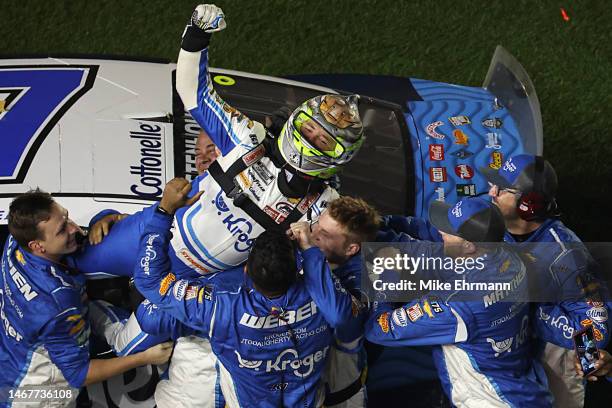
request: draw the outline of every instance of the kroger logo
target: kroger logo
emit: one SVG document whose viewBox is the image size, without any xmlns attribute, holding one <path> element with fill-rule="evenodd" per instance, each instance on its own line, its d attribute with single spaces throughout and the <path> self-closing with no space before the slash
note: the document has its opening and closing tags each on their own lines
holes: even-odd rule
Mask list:
<svg viewBox="0 0 612 408">
<path fill-rule="evenodd" d="M 451 212 L 456 218 L 460 218 L 462 216 L 462 212 L 461 208 L 462 204 L 462 201 L 461 201 L 457 203 L 451 211 Z"/>
<path fill-rule="evenodd" d="M 285 371 L 288 369 L 293 369 L 293 373 L 300 378 L 308 377 L 314 370 L 315 364 L 324 361 L 330 346 L 327 346 L 323 349 L 315 352 L 300 359 L 298 352 L 294 349 L 287 349 L 282 352 L 273 360 L 262 361 L 258 360 L 246 360 L 241 357 L 238 351 L 234 350 L 237 357 L 240 368 L 252 369 L 258 371 L 265 368 L 265 372 L 274 372 Z"/>
<path fill-rule="evenodd" d="M 550 325 L 562 331 L 563 335 L 566 339 L 572 339 L 574 332 L 574 328 L 570 325 L 567 317 L 563 315 L 559 315 L 555 320 L 554 318 L 550 321 Z"/>
<path fill-rule="evenodd" d="M 253 239 L 251 239 L 249 235 L 253 230 L 253 226 L 250 220 L 235 217 L 235 215 L 231 213 L 229 208 L 225 202 L 221 190 L 215 197 L 214 203 L 218 211 L 218 216 L 225 212 L 229 213 L 222 221 L 226 228 L 236 239 L 234 246 L 235 250 L 239 252 L 245 252 L 249 251 L 253 244 Z"/>
</svg>

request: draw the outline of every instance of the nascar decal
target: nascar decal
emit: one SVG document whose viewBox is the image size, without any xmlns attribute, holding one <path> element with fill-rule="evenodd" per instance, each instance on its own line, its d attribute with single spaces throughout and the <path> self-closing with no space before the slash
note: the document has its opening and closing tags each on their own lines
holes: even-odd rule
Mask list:
<svg viewBox="0 0 612 408">
<path fill-rule="evenodd" d="M 435 161 L 440 161 L 444 160 L 444 146 L 441 144 L 432 144 L 430 145 L 429 146 L 429 156 L 430 160 Z"/>
<path fill-rule="evenodd" d="M 455 126 L 459 126 L 466 125 L 471 123 L 469 117 L 462 115 L 458 116 L 449 117 L 449 121 Z"/>
<path fill-rule="evenodd" d="M 377 319 L 377 321 L 383 333 L 388 333 L 389 331 L 389 312 L 385 312 L 380 315 Z"/>
<path fill-rule="evenodd" d="M 489 163 L 489 167 L 495 170 L 499 170 L 502 166 L 503 162 L 503 157 L 501 152 L 496 151 L 491 154 L 491 156 L 492 162 Z"/>
<path fill-rule="evenodd" d="M 170 286 L 176 279 L 175 275 L 171 273 L 168 273 L 162 280 L 160 284 L 159 290 L 159 294 L 163 296 L 165 296 L 170 288 Z"/>
<path fill-rule="evenodd" d="M 467 134 L 466 134 L 462 131 L 458 129 L 457 129 L 453 131 L 453 135 L 455 140 L 454 143 L 460 145 L 468 145 L 469 141 L 469 138 Z"/>
<path fill-rule="evenodd" d="M 432 167 L 429 169 L 430 181 L 433 182 L 446 182 L 447 180 L 447 175 L 446 168 L 442 167 Z"/>
<path fill-rule="evenodd" d="M 81 65 L 41 65 L 37 66 L 0 66 L 0 135 L 11 135 L 11 143 L 3 144 L 0 163 L 0 183 L 15 183 L 22 182 L 38 150 L 45 138 L 71 106 L 93 87 L 97 72 L 99 66 Z"/>
<path fill-rule="evenodd" d="M 441 121 L 437 121 L 427 125 L 426 129 L 426 133 L 431 137 L 437 139 L 444 139 L 446 135 L 438 133 L 436 130 L 437 127 L 444 125 L 445 124 Z"/>
<path fill-rule="evenodd" d="M 455 174 L 462 179 L 471 179 L 474 175 L 474 171 L 472 167 L 466 164 L 461 164 L 456 166 L 455 167 Z"/>
</svg>

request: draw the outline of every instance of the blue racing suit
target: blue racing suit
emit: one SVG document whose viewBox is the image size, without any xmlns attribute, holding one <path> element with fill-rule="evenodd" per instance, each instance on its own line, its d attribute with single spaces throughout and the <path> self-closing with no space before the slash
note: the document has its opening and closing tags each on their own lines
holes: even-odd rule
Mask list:
<svg viewBox="0 0 612 408">
<path fill-rule="evenodd" d="M 608 315 L 611 309 L 608 291 L 604 283 L 594 273 L 588 252 L 578 237 L 560 221 L 556 219 L 548 219 L 524 241 L 516 245 L 522 246 L 533 266 L 532 282 L 533 290 L 545 297 L 544 301 L 534 304 L 535 332 L 538 339 L 538 357 L 545 368 L 549 383 L 556 405 L 567 407 L 582 407 L 584 403 L 584 381 L 574 375 L 574 348 L 573 335 L 583 328 L 592 325 L 598 348 L 605 348 L 609 338 Z M 517 242 L 511 234 L 506 233 L 505 241 L 511 243 Z"/>
<path fill-rule="evenodd" d="M 0 407 L 11 406 L 8 400 L 8 392 L 21 387 L 46 385 L 58 388 L 70 388 L 74 400 L 86 378 L 89 366 L 89 341 L 90 327 L 84 302 L 84 276 L 70 274 L 65 267 L 34 255 L 20 248 L 13 237 L 9 235 L 2 257 L 2 285 L 0 289 L 0 314 L 3 328 L 0 333 Z M 61 399 L 56 402 L 67 403 L 70 399 Z M 34 401 L 29 406 L 38 406 Z"/>
<path fill-rule="evenodd" d="M 213 349 L 219 360 L 220 384 L 225 399 L 230 406 L 321 406 L 323 397 L 320 379 L 332 341 L 332 329 L 351 319 L 356 300 L 341 287 L 333 277 L 323 255 L 318 248 L 311 248 L 303 252 L 304 275 L 285 295 L 270 300 L 254 289 L 249 279 L 237 289 L 233 283 L 227 287 L 222 280 L 214 284 L 176 278 L 170 270 L 170 263 L 166 254 L 169 239 L 171 219 L 161 214 L 155 214 L 146 228 L 141 243 L 140 261 L 134 275 L 137 287 L 149 300 L 188 326 L 207 334 Z"/>
<path fill-rule="evenodd" d="M 474 269 L 456 277 L 466 282 L 489 282 L 510 283 L 511 290 L 502 292 L 473 290 L 470 296 L 481 300 L 458 301 L 453 299 L 459 294 L 455 291 L 433 291 L 420 299 L 397 308 L 389 304 L 381 304 L 373 310 L 366 324 L 366 338 L 371 342 L 389 346 L 412 346 L 435 345 L 433 355 L 437 370 L 444 389 L 452 403 L 458 406 L 517 406 L 550 407 L 550 396 L 545 387 L 545 381 L 539 365 L 531 360 L 532 353 L 529 332 L 530 308 L 524 300 L 528 291 L 528 279 L 525 265 L 517 255 L 500 248 L 492 253 L 488 253 L 482 270 Z M 391 227 L 379 235 L 389 241 L 412 241 L 414 246 L 419 245 L 410 234 L 436 236 L 437 232 L 431 229 L 428 222 L 410 217 L 401 228 L 407 232 L 393 231 Z M 424 242 L 423 248 L 414 253 L 430 253 Z"/>
<path fill-rule="evenodd" d="M 364 326 L 368 311 L 364 304 L 356 303 L 353 317 L 350 321 L 336 328 L 335 333 L 335 342 L 330 355 L 330 363 L 326 374 L 327 382 L 327 392 L 325 406 L 333 406 L 351 399 L 351 406 L 365 406 L 365 395 L 361 390 L 365 382 L 367 373 L 366 368 L 367 361 L 364 343 Z M 334 278 L 357 299 L 361 299 L 361 275 L 362 267 L 361 254 L 359 253 L 353 256 L 345 263 L 333 269 Z"/>
</svg>

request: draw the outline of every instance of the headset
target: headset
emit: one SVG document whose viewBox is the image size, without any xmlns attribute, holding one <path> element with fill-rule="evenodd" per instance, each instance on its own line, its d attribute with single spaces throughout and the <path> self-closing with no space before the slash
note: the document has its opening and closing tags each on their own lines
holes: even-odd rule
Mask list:
<svg viewBox="0 0 612 408">
<path fill-rule="evenodd" d="M 544 182 L 545 162 L 543 157 L 539 156 L 535 156 L 535 160 L 533 181 L 533 185 L 529 191 L 522 192 L 517 202 L 517 212 L 520 218 L 526 221 L 534 221 L 543 219 L 555 214 L 558 207 L 554 197 L 549 197 L 543 193 Z"/>
</svg>

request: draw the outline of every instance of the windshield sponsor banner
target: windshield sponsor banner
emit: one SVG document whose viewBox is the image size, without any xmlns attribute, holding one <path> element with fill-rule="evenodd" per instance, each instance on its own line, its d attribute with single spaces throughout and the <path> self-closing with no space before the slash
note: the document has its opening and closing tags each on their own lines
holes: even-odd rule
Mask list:
<svg viewBox="0 0 612 408">
<path fill-rule="evenodd" d="M 612 257 L 606 254 L 612 253 L 612 243 L 528 243 L 473 243 L 449 244 L 416 240 L 402 243 L 364 243 L 362 247 L 362 289 L 369 299 L 387 302 L 405 302 L 415 300 L 429 293 L 436 292 L 455 301 L 479 301 L 486 309 L 500 302 L 540 302 L 583 301 L 585 306 L 585 317 L 597 323 L 607 322 L 608 314 L 602 303 L 610 299 L 608 288 L 612 283 Z"/>
</svg>

